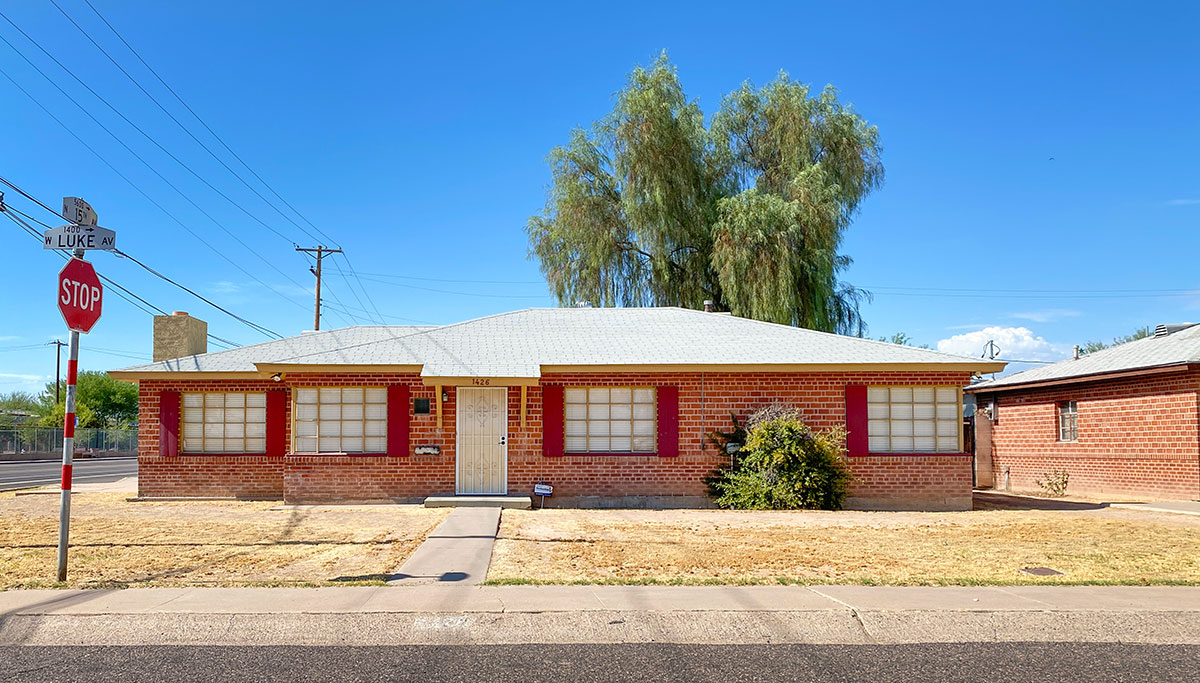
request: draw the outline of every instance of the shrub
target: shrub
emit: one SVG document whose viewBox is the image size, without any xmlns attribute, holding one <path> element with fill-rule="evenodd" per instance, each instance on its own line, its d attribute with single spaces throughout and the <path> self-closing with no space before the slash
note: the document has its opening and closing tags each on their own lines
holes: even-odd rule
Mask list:
<svg viewBox="0 0 1200 683">
<path fill-rule="evenodd" d="M 837 428 L 815 432 L 800 420 L 793 409 L 759 421 L 749 428 L 746 444 L 737 465 L 709 479 L 710 487 L 715 493 L 717 506 L 739 509 L 839 509 L 843 504 L 851 477 L 844 461 L 845 429 Z"/>
<path fill-rule="evenodd" d="M 1041 479 L 1036 480 L 1037 485 L 1049 496 L 1058 497 L 1065 496 L 1068 484 L 1069 474 L 1067 471 L 1055 471 L 1045 473 Z"/>
<path fill-rule="evenodd" d="M 784 403 L 772 403 L 754 412 L 746 421 L 745 430 L 750 430 L 764 422 L 780 419 L 786 419 L 800 421 L 801 419 L 799 410 L 795 406 Z"/>
</svg>

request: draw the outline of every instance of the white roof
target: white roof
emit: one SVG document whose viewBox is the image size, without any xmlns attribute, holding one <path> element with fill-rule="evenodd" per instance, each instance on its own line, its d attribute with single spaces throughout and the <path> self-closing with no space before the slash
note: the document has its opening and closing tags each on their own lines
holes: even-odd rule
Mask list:
<svg viewBox="0 0 1200 683">
<path fill-rule="evenodd" d="M 1200 325 L 1188 324 L 1179 326 L 1172 326 L 1176 331 L 1129 342 L 1084 355 L 1077 359 L 1070 359 L 972 385 L 968 390 L 976 392 L 1036 383 L 1098 377 L 1114 373 L 1140 370 L 1186 363 L 1200 363 Z"/>
<path fill-rule="evenodd" d="M 883 366 L 907 365 L 985 371 L 1002 370 L 1002 363 L 713 313 L 677 308 L 557 308 L 528 309 L 437 327 L 349 327 L 240 348 L 124 369 L 117 375 L 174 372 L 232 372 L 263 371 L 263 366 L 287 366 L 294 372 L 297 365 L 342 366 L 414 365 L 427 377 L 487 377 L 538 378 L 543 366 L 832 365 Z"/>
</svg>

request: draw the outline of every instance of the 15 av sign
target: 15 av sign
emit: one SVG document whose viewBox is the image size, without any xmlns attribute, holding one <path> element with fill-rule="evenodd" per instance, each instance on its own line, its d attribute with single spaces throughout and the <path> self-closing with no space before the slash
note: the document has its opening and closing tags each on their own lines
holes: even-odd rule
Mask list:
<svg viewBox="0 0 1200 683">
<path fill-rule="evenodd" d="M 60 272 L 58 279 L 58 307 L 69 330 L 89 333 L 101 315 L 103 287 L 91 263 L 80 259 L 72 258 Z"/>
</svg>

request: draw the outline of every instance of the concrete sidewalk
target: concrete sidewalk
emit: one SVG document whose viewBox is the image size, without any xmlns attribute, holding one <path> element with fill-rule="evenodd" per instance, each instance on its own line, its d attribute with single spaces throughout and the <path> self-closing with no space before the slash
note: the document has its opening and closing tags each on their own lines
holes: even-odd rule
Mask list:
<svg viewBox="0 0 1200 683">
<path fill-rule="evenodd" d="M 499 526 L 501 507 L 460 507 L 453 509 L 387 582 L 392 585 L 426 584 L 439 582 L 472 585 L 479 584 L 485 579 Z"/>
<path fill-rule="evenodd" d="M 327 645 L 674 642 L 679 643 L 764 643 L 1073 642 L 1123 642 L 1200 645 L 1200 587 L 947 587 L 775 586 L 669 587 L 647 586 L 471 586 L 436 584 L 403 587 L 289 588 L 173 588 L 108 591 L 0 591 L 0 645 L 95 645 L 184 644 Z"/>
</svg>

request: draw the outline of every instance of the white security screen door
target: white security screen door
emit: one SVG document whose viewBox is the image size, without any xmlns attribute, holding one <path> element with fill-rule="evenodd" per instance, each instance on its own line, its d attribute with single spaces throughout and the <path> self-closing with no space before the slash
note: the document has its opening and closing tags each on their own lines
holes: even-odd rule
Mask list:
<svg viewBox="0 0 1200 683">
<path fill-rule="evenodd" d="M 507 494 L 507 387 L 474 388 L 460 387 L 457 391 L 456 419 L 457 427 L 456 458 L 456 494 Z"/>
</svg>

